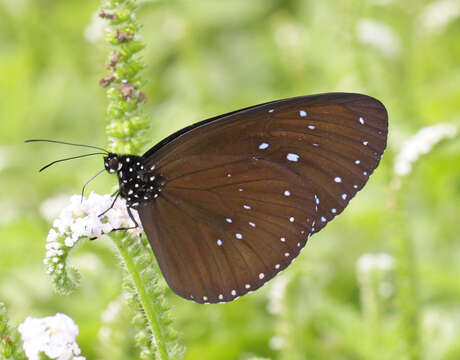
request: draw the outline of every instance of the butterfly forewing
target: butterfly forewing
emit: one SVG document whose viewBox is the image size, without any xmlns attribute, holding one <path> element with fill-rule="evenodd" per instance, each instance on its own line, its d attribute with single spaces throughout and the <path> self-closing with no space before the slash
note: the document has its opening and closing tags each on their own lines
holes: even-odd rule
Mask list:
<svg viewBox="0 0 460 360">
<path fill-rule="evenodd" d="M 158 198 L 139 207 L 140 218 L 167 282 L 175 292 L 184 297 L 201 303 L 229 301 L 259 287 L 287 266 L 298 254 L 311 234 L 318 231 L 343 210 L 349 201 L 363 186 L 378 164 L 386 145 L 387 127 L 386 110 L 380 102 L 367 96 L 355 94 L 325 94 L 282 100 L 255 106 L 205 121 L 181 131 L 171 136 L 143 156 L 146 167 L 153 166 L 166 182 Z"/>
</svg>

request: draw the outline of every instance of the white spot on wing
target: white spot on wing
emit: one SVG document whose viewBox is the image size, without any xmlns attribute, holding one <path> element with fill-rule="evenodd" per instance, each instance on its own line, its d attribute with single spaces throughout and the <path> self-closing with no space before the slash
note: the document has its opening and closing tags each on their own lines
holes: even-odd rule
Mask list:
<svg viewBox="0 0 460 360">
<path fill-rule="evenodd" d="M 285 196 L 290 196 L 291 194 L 289 190 L 285 190 L 284 193 Z"/>
<path fill-rule="evenodd" d="M 259 275 L 259 279 L 263 279 L 265 277 L 264 273 L 260 273 Z"/>
<path fill-rule="evenodd" d="M 363 145 L 367 146 L 368 145 L 368 141 L 363 141 Z"/>
<path fill-rule="evenodd" d="M 294 217 L 290 217 L 289 220 L 290 222 L 294 222 L 295 220 L 295 218 Z"/>
<path fill-rule="evenodd" d="M 261 150 L 267 149 L 269 146 L 269 144 L 264 142 L 260 144 L 258 148 Z"/>
<path fill-rule="evenodd" d="M 217 243 L 218 246 L 222 246 L 223 243 L 221 239 L 219 239 L 218 238 Z"/>
<path fill-rule="evenodd" d="M 228 223 L 232 223 L 232 219 L 230 218 L 226 218 L 226 220 Z"/>
<path fill-rule="evenodd" d="M 355 164 L 360 164 L 360 160 L 355 160 Z"/>
<path fill-rule="evenodd" d="M 300 157 L 298 154 L 290 153 L 288 153 L 286 157 L 287 159 L 288 160 L 294 162 L 298 162 L 298 161 Z"/>
<path fill-rule="evenodd" d="M 280 238 L 281 242 L 286 242 L 286 238 L 284 237 L 282 237 Z"/>
<path fill-rule="evenodd" d="M 253 227 L 256 227 L 256 224 L 253 222 L 249 222 L 249 225 Z"/>
<path fill-rule="evenodd" d="M 341 196 L 343 200 L 346 200 L 347 196 L 346 192 L 345 194 L 344 192 Z"/>
<path fill-rule="evenodd" d="M 236 296 L 236 290 L 232 290 L 231 293 L 232 296 Z"/>
<path fill-rule="evenodd" d="M 360 116 L 359 121 L 362 125 L 363 124 L 365 123 L 364 119 L 365 118 L 361 117 Z"/>
<path fill-rule="evenodd" d="M 251 206 L 244 204 L 243 207 L 245 209 L 250 210 L 251 208 Z"/>
<path fill-rule="evenodd" d="M 342 182 L 342 178 L 340 177 L 335 177 L 334 180 L 336 183 L 341 183 Z"/>
<path fill-rule="evenodd" d="M 313 125 L 309 125 L 308 128 L 312 130 L 313 130 L 317 127 Z"/>
<path fill-rule="evenodd" d="M 237 239 L 242 239 L 243 237 L 244 236 L 240 233 L 236 233 L 235 236 Z"/>
<path fill-rule="evenodd" d="M 269 109 L 268 111 L 269 113 L 273 113 L 274 111 L 274 109 Z"/>
<path fill-rule="evenodd" d="M 305 110 L 301 110 L 300 112 L 299 110 L 299 115 L 302 117 L 306 117 L 307 116 L 307 112 Z"/>
</svg>

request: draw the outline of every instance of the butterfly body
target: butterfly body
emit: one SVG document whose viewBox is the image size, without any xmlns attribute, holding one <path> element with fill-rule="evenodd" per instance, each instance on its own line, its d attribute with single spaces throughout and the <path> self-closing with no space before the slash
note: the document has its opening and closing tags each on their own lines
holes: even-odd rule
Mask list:
<svg viewBox="0 0 460 360">
<path fill-rule="evenodd" d="M 170 287 L 182 297 L 201 303 L 213 303 L 230 301 L 258 288 L 290 264 L 305 245 L 310 236 L 319 231 L 345 208 L 350 200 L 364 185 L 377 166 L 386 146 L 387 128 L 387 114 L 383 105 L 377 100 L 365 95 L 341 93 L 330 93 L 279 100 L 250 107 L 203 121 L 176 132 L 153 147 L 142 156 L 109 154 L 105 159 L 105 170 L 117 174 L 120 186 L 119 195 L 127 200 L 128 207 L 137 210 L 143 226 L 161 269 Z"/>
<path fill-rule="evenodd" d="M 145 158 L 134 155 L 118 155 L 110 152 L 104 159 L 104 165 L 106 170 L 110 173 L 116 173 L 119 181 L 119 196 L 125 199 L 129 208 L 136 209 L 140 206 L 152 201 L 158 197 L 165 183 L 161 176 L 155 170 L 155 165 L 144 166 Z"/>
</svg>

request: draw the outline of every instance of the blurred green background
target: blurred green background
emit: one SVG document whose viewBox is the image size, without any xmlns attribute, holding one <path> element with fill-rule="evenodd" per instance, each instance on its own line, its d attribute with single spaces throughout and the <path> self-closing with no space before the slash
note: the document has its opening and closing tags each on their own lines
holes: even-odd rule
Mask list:
<svg viewBox="0 0 460 360">
<path fill-rule="evenodd" d="M 390 125 L 388 149 L 375 175 L 343 214 L 312 239 L 294 264 L 263 288 L 230 304 L 202 306 L 179 298 L 167 289 L 175 325 L 187 350 L 185 359 L 247 359 L 253 356 L 282 359 L 460 359 L 460 170 L 460 143 L 458 138 L 444 142 L 419 160 L 397 193 L 389 184 L 395 183 L 394 160 L 404 141 L 423 127 L 440 123 L 460 124 L 460 4 L 458 0 L 421 1 L 361 0 L 319 1 L 285 0 L 177 1 L 143 1 L 137 15 L 144 25 L 143 34 L 147 102 L 144 108 L 151 118 L 151 145 L 188 124 L 242 107 L 279 98 L 331 91 L 362 92 L 380 99 L 388 108 Z M 26 138 L 49 138 L 105 146 L 105 94 L 97 81 L 106 74 L 105 61 L 109 50 L 103 39 L 104 26 L 95 15 L 100 3 L 96 0 L 0 0 L 0 301 L 6 302 L 12 323 L 17 325 L 28 316 L 49 316 L 61 311 L 72 317 L 80 327 L 79 343 L 87 359 L 137 359 L 128 324 L 129 310 L 123 309 L 115 316 L 121 290 L 121 272 L 109 239 L 84 243 L 70 258 L 83 274 L 80 288 L 68 297 L 55 296 L 43 265 L 46 237 L 51 220 L 66 203 L 66 196 L 79 192 L 83 183 L 102 167 L 102 159 L 88 158 L 58 165 L 38 175 L 37 169 L 53 160 L 82 153 L 76 149 L 50 144 L 23 144 Z M 114 177 L 102 176 L 91 184 L 91 190 L 107 194 L 114 184 Z M 366 257 L 360 262 L 374 270 L 356 272 L 358 260 L 363 254 L 387 253 L 393 260 L 382 264 L 381 257 Z"/>
</svg>

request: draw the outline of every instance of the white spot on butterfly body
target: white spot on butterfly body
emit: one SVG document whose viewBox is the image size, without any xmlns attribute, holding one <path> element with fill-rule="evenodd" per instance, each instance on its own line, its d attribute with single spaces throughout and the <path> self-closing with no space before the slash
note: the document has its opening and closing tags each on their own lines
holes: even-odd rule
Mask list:
<svg viewBox="0 0 460 360">
<path fill-rule="evenodd" d="M 359 122 L 362 124 L 366 123 L 365 122 L 363 117 L 359 117 Z"/>
<path fill-rule="evenodd" d="M 340 177 L 335 177 L 334 180 L 336 183 L 341 183 L 342 182 L 342 178 Z"/>
<path fill-rule="evenodd" d="M 218 238 L 217 243 L 218 246 L 222 246 L 223 243 L 221 239 L 219 239 Z"/>
<path fill-rule="evenodd" d="M 232 223 L 232 219 L 230 218 L 226 218 L 226 222 L 231 223 Z"/>
<path fill-rule="evenodd" d="M 355 160 L 355 164 L 360 164 L 360 160 Z"/>
<path fill-rule="evenodd" d="M 269 144 L 264 142 L 260 144 L 258 148 L 261 150 L 267 149 L 269 146 Z"/>
<path fill-rule="evenodd" d="M 150 169 L 151 170 L 153 171 L 155 169 L 155 165 L 152 165 Z"/>
<path fill-rule="evenodd" d="M 260 273 L 259 275 L 259 279 L 263 279 L 265 277 L 264 273 Z"/>
<path fill-rule="evenodd" d="M 313 125 L 309 125 L 308 128 L 312 130 L 313 130 L 317 127 Z"/>
<path fill-rule="evenodd" d="M 290 197 L 291 193 L 289 190 L 285 190 L 284 193 L 284 195 L 288 197 L 289 195 Z"/>
<path fill-rule="evenodd" d="M 290 222 L 294 222 L 295 220 L 295 218 L 294 217 L 290 217 L 289 220 Z"/>
<path fill-rule="evenodd" d="M 126 159 L 126 162 L 130 162 L 130 158 L 128 156 Z"/>
<path fill-rule="evenodd" d="M 251 206 L 244 204 L 243 207 L 245 209 L 250 210 L 251 208 Z"/>
<path fill-rule="evenodd" d="M 307 112 L 305 110 L 301 110 L 300 112 L 299 110 L 299 115 L 302 117 L 306 117 L 307 116 Z"/>
<path fill-rule="evenodd" d="M 294 162 L 298 162 L 298 161 L 300 157 L 298 154 L 290 153 L 289 152 L 286 156 L 287 160 Z"/>
<path fill-rule="evenodd" d="M 118 165 L 118 166 L 117 170 L 121 170 L 123 165 L 122 165 L 121 161 Z M 107 162 L 106 165 L 107 166 L 108 166 Z"/>
<path fill-rule="evenodd" d="M 344 192 L 341 196 L 343 200 L 346 200 L 347 196 L 346 192 L 345 194 Z"/>
<path fill-rule="evenodd" d="M 151 176 L 150 179 L 150 181 L 153 181 L 155 178 L 155 176 Z"/>
<path fill-rule="evenodd" d="M 232 296 L 236 296 L 236 290 L 232 290 L 231 293 Z"/>
<path fill-rule="evenodd" d="M 244 236 L 240 233 L 236 233 L 235 236 L 237 239 L 242 239 L 243 237 Z"/>
</svg>

